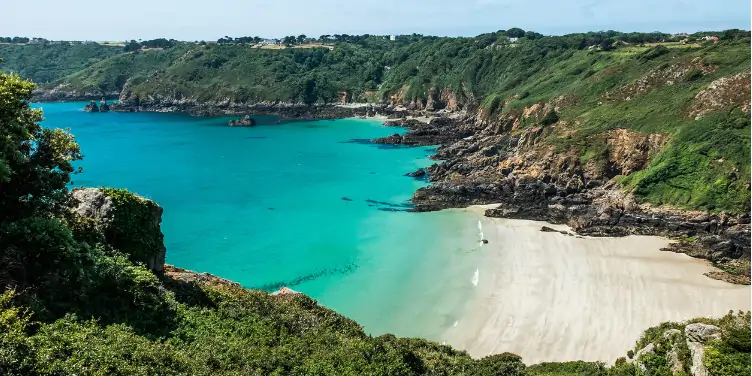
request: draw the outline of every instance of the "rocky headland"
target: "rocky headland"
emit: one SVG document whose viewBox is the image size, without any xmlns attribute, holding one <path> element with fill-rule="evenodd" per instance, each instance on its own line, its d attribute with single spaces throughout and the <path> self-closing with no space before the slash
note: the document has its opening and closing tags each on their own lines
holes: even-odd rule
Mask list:
<svg viewBox="0 0 752 376">
<path fill-rule="evenodd" d="M 405 135 L 395 134 L 372 142 L 413 146 L 440 145 L 432 159 L 439 161 L 425 170 L 431 185 L 417 190 L 412 200 L 415 205 L 414 211 L 430 211 L 474 205 L 499 204 L 497 208 L 486 210 L 487 217 L 539 220 L 557 224 L 567 224 L 581 235 L 600 236 L 653 235 L 665 236 L 676 240 L 665 251 L 679 252 L 708 260 L 721 268 L 719 272 L 707 273 L 709 277 L 749 285 L 750 233 L 750 214 L 746 213 L 734 215 L 723 212 L 714 213 L 653 206 L 642 202 L 618 183 L 621 177 L 644 168 L 667 142 L 666 137 L 657 133 L 647 135 L 624 129 L 614 129 L 601 136 L 606 146 L 601 160 L 582 161 L 577 149 L 559 150 L 551 140 L 566 137 L 572 125 L 558 121 L 559 106 L 549 103 L 538 103 L 516 113 L 504 114 L 495 118 L 484 117 L 482 110 L 462 110 L 449 115 L 433 114 L 431 120 L 399 119 L 389 121 L 387 125 L 408 127 L 409 131 Z"/>
</svg>

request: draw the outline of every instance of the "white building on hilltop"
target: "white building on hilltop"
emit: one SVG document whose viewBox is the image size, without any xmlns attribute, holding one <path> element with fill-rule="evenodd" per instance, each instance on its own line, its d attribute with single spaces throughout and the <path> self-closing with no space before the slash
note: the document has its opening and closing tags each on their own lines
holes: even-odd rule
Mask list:
<svg viewBox="0 0 752 376">
<path fill-rule="evenodd" d="M 390 41 L 396 41 L 396 36 L 394 35 L 390 35 Z"/>
</svg>

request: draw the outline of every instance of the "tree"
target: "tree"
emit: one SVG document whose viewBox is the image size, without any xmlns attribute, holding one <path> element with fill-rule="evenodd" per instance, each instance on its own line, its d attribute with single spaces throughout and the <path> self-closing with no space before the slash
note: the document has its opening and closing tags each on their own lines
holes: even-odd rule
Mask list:
<svg viewBox="0 0 752 376">
<path fill-rule="evenodd" d="M 512 28 L 506 31 L 506 35 L 511 38 L 517 38 L 524 37 L 525 35 L 525 31 L 519 28 Z"/>
<path fill-rule="evenodd" d="M 285 36 L 283 40 L 283 44 L 287 46 L 291 46 L 296 44 L 296 37 L 294 36 Z"/>
<path fill-rule="evenodd" d="M 69 218 L 71 200 L 68 194 L 67 185 L 74 170 L 73 162 L 81 159 L 80 150 L 72 135 L 66 131 L 41 127 L 42 111 L 30 108 L 29 104 L 35 85 L 17 76 L 0 73 L 0 271 L 0 287 L 17 286 L 22 288 L 39 278 L 40 271 L 51 265 L 63 266 L 73 253 L 75 248 L 69 230 L 56 218 Z M 55 284 L 55 279 L 49 279 L 50 283 Z"/>
<path fill-rule="evenodd" d="M 606 51 L 611 51 L 613 48 L 614 40 L 610 38 L 606 39 L 604 39 L 600 44 L 600 46 L 601 50 Z"/>
<path fill-rule="evenodd" d="M 302 44 L 305 43 L 307 37 L 305 37 L 307 36 L 302 34 L 297 37 L 297 42 L 298 44 Z"/>
<path fill-rule="evenodd" d="M 124 52 L 130 52 L 140 50 L 142 46 L 140 46 L 142 45 L 134 40 L 131 40 L 123 49 Z"/>
<path fill-rule="evenodd" d="M 81 159 L 80 150 L 72 135 L 66 131 L 59 129 L 42 128 L 38 123 L 42 120 L 41 110 L 30 108 L 29 104 L 35 85 L 17 76 L 0 73 L 0 132 L 0 225 L 29 216 L 50 214 L 63 215 L 67 209 L 69 201 L 66 187 L 74 170 L 73 162 Z"/>
</svg>

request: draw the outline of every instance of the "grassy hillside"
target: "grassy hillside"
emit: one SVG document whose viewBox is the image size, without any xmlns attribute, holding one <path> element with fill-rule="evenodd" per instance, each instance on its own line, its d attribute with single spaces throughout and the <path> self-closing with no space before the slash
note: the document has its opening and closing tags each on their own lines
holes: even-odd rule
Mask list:
<svg viewBox="0 0 752 376">
<path fill-rule="evenodd" d="M 42 84 L 51 82 L 85 68 L 95 63 L 122 52 L 122 48 L 95 44 L 77 44 L 73 45 L 51 44 L 24 45 L 0 44 L 0 59 L 4 59 L 0 66 L 0 71 L 16 73 L 37 83 Z"/>
</svg>

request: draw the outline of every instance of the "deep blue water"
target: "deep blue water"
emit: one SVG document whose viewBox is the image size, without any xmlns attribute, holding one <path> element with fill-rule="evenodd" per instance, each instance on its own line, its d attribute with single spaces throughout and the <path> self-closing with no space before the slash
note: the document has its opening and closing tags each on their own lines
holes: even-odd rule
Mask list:
<svg viewBox="0 0 752 376">
<path fill-rule="evenodd" d="M 226 125 L 227 117 L 201 118 L 178 114 L 132 113 L 82 113 L 83 103 L 36 104 L 45 110 L 45 126 L 70 128 L 84 152 L 83 173 L 73 177 L 73 186 L 108 186 L 124 188 L 156 201 L 165 208 L 162 225 L 167 249 L 167 262 L 186 269 L 207 272 L 238 282 L 247 287 L 274 290 L 283 285 L 308 294 L 326 305 L 361 322 L 369 332 L 436 337 L 451 321 L 470 286 L 467 282 L 474 268 L 469 264 L 476 224 L 458 212 L 406 213 L 413 191 L 427 183 L 402 175 L 433 162 L 427 158 L 432 148 L 399 148 L 374 145 L 366 140 L 394 133 L 395 129 L 381 126 L 379 121 L 350 119 L 261 125 L 253 128 L 234 128 Z"/>
</svg>

